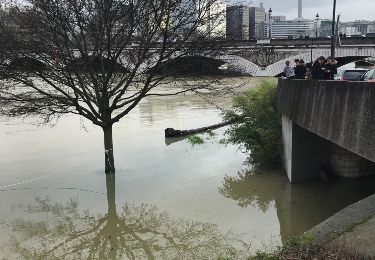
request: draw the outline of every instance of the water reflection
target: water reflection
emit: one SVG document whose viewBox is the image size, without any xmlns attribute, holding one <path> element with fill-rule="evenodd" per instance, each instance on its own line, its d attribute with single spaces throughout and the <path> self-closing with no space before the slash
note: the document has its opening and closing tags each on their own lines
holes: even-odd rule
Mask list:
<svg viewBox="0 0 375 260">
<path fill-rule="evenodd" d="M 42 199 L 38 198 L 35 205 L 20 208 L 29 212 L 28 217 L 20 218 L 10 222 L 9 226 L 13 233 L 8 244 L 7 250 L 18 259 L 208 259 L 222 257 L 232 257 L 238 259 L 248 255 L 247 246 L 238 238 L 229 233 L 223 234 L 218 230 L 216 225 L 181 219 L 173 219 L 168 213 L 159 211 L 157 207 L 144 204 L 137 206 L 129 204 L 124 205 L 120 213 L 117 212 L 115 197 L 115 175 L 107 175 L 106 179 L 108 210 L 104 216 L 98 215 L 92 215 L 88 212 L 81 214 L 78 208 L 78 199 L 72 199 L 66 203 L 54 203 L 48 198 Z M 42 214 L 47 214 L 48 218 L 40 221 Z"/>
<path fill-rule="evenodd" d="M 165 138 L 165 144 L 168 146 L 174 143 L 176 143 L 187 139 L 187 136 L 182 136 L 184 137 L 175 137 Z"/>
<path fill-rule="evenodd" d="M 240 207 L 256 207 L 264 212 L 274 205 L 277 210 L 277 214 L 280 225 L 280 235 L 283 241 L 293 235 L 296 235 L 310 229 L 343 208 L 359 200 L 375 193 L 375 177 L 368 177 L 360 179 L 339 179 L 332 183 L 322 183 L 318 180 L 299 184 L 290 184 L 285 174 L 280 172 L 260 171 L 262 172 L 241 172 L 234 176 L 226 176 L 219 191 L 226 197 L 235 200 Z"/>
</svg>

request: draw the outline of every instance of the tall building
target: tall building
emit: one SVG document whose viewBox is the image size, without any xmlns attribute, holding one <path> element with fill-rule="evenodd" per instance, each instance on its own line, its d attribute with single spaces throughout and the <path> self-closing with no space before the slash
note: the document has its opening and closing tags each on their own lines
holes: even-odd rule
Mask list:
<svg viewBox="0 0 375 260">
<path fill-rule="evenodd" d="M 178 4 L 173 11 L 172 23 L 174 23 L 174 25 L 179 27 L 178 30 L 180 34 L 189 33 L 194 26 L 196 26 L 198 32 L 205 36 L 216 38 L 225 38 L 226 34 L 226 0 L 219 0 L 215 1 L 209 0 L 196 1 L 190 0 L 181 0 Z M 199 24 L 196 24 L 198 20 Z"/>
<path fill-rule="evenodd" d="M 206 17 L 206 24 L 202 25 L 199 29 L 204 30 L 206 30 L 209 35 L 214 38 L 225 38 L 226 36 L 226 1 L 224 0 L 218 0 L 212 3 L 212 1 L 210 0 L 206 0 L 209 5 L 210 5 L 207 12 Z"/>
<path fill-rule="evenodd" d="M 248 40 L 249 38 L 249 21 L 250 7 L 242 5 L 235 5 L 233 6 L 228 6 L 226 9 L 226 35 L 227 39 L 234 40 Z"/>
<path fill-rule="evenodd" d="M 262 2 L 261 2 L 260 7 L 250 7 L 249 10 L 249 34 L 250 38 L 255 39 L 263 38 L 264 36 L 265 18 L 265 9 Z"/>
</svg>

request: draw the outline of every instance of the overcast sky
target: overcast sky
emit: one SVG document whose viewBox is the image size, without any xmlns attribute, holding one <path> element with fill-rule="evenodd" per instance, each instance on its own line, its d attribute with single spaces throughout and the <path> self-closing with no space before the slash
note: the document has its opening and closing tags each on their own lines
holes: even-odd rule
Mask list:
<svg viewBox="0 0 375 260">
<path fill-rule="evenodd" d="M 337 0 L 337 12 L 341 13 L 341 17 L 342 21 L 365 20 L 375 20 L 375 0 Z M 333 0 L 303 0 L 303 17 L 309 19 L 315 19 L 316 14 L 319 13 L 320 17 L 330 19 L 332 18 Z M 297 18 L 298 14 L 298 0 L 262 0 L 267 10 L 271 7 L 273 11 L 273 15 L 283 15 L 287 16 L 287 19 L 292 19 Z M 249 0 L 232 0 L 232 2 L 237 2 L 237 3 L 245 1 L 248 2 L 252 2 Z M 261 1 L 252 1 L 258 3 Z"/>
</svg>

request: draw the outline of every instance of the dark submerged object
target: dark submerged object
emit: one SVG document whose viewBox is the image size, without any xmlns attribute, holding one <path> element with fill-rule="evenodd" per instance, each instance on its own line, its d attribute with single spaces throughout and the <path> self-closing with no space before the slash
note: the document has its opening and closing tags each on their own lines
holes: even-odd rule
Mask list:
<svg viewBox="0 0 375 260">
<path fill-rule="evenodd" d="M 324 165 L 321 165 L 317 171 L 317 174 L 320 180 L 323 182 L 329 183 L 334 181 L 334 176 L 333 172 L 331 168 Z"/>
<path fill-rule="evenodd" d="M 236 121 L 227 121 L 229 122 L 224 122 L 217 124 L 205 127 L 187 130 L 177 130 L 173 128 L 166 128 L 165 131 L 165 137 L 168 138 L 177 137 L 181 137 L 190 135 L 202 132 L 209 131 L 215 129 L 234 123 Z"/>
</svg>

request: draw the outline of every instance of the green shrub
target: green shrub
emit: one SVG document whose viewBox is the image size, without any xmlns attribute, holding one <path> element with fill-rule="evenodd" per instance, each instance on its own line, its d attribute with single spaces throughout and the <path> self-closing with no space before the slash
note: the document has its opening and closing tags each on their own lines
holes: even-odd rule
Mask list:
<svg viewBox="0 0 375 260">
<path fill-rule="evenodd" d="M 193 146 L 196 145 L 204 144 L 204 139 L 199 136 L 195 135 L 190 136 L 188 138 L 188 142 L 192 144 Z"/>
<path fill-rule="evenodd" d="M 249 162 L 256 166 L 271 168 L 275 168 L 280 166 L 281 138 L 281 116 L 276 107 L 277 83 L 275 80 L 264 80 L 256 88 L 248 90 L 239 96 L 234 98 L 232 109 L 224 113 L 224 120 L 238 120 L 226 131 L 227 137 L 226 142 L 242 145 L 250 154 Z"/>
</svg>

